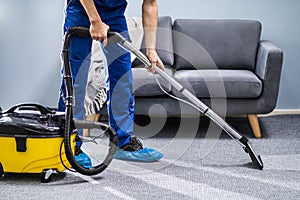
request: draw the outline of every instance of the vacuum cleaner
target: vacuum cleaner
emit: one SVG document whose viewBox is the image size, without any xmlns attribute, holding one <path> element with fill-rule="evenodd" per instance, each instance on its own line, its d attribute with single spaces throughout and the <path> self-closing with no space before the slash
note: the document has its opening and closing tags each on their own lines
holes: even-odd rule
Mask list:
<svg viewBox="0 0 300 200">
<path fill-rule="evenodd" d="M 60 172 L 71 167 L 65 155 L 63 141 L 64 140 L 63 136 L 64 112 L 57 112 L 39 104 L 33 103 L 23 103 L 14 106 L 7 110 L 0 113 L 0 144 L 1 148 L 0 155 L 0 177 L 6 173 L 41 173 L 41 182 L 50 182 L 51 176 L 55 171 Z M 74 151 L 75 143 L 75 134 L 70 135 L 72 139 L 71 141 L 72 151 Z"/>
<path fill-rule="evenodd" d="M 156 73 L 158 74 L 168 82 L 179 92 L 190 101 L 186 103 L 191 105 L 201 113 L 209 118 L 219 126 L 233 139 L 240 144 L 246 153 L 248 153 L 252 161 L 254 168 L 262 170 L 263 168 L 263 163 L 261 157 L 255 153 L 248 139 L 244 136 L 242 136 L 232 127 L 224 120 L 212 110 L 185 88 L 177 81 L 162 70 L 156 66 Z M 108 42 L 115 43 L 121 47 L 129 52 L 131 52 L 146 66 L 150 69 L 152 68 L 151 64 L 147 57 L 139 50 L 126 40 L 123 36 L 116 32 L 108 31 Z M 89 29 L 84 27 L 73 27 L 69 30 L 83 37 L 90 37 Z M 156 80 L 159 85 L 160 85 L 157 79 Z M 164 89 L 160 87 L 162 90 Z"/>
</svg>

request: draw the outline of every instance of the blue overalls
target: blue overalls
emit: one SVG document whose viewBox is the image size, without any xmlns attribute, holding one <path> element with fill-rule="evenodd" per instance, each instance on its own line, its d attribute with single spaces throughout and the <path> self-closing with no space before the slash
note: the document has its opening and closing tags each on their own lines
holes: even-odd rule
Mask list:
<svg viewBox="0 0 300 200">
<path fill-rule="evenodd" d="M 133 133 L 134 115 L 133 79 L 131 69 L 131 63 L 130 54 L 116 44 L 108 43 L 106 47 L 102 47 L 102 43 L 99 42 L 105 57 L 105 63 L 107 96 L 107 103 L 109 122 L 110 126 L 118 133 L 118 147 L 122 146 L 130 141 L 130 137 Z M 74 85 L 75 100 L 74 117 L 78 119 L 84 119 L 84 100 L 87 80 L 90 61 L 90 57 L 92 42 L 93 41 L 89 38 L 72 37 L 70 44 L 70 62 Z M 125 38 L 129 39 L 126 21 L 124 14 L 127 4 L 126 0 L 94 0 L 97 9 L 102 21 L 108 25 L 111 31 L 115 31 L 121 33 Z M 89 27 L 90 23 L 87 15 L 79 0 L 71 0 L 66 7 L 65 15 L 64 32 L 65 34 L 69 26 L 80 26 Z M 58 110 L 63 111 L 65 110 L 64 98 L 65 96 L 65 88 L 63 78 L 60 90 L 60 96 L 58 104 Z"/>
</svg>

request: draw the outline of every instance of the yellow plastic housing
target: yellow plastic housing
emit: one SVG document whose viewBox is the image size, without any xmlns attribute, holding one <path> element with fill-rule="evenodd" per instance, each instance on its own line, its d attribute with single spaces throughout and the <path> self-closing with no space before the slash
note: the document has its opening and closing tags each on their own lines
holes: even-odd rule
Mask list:
<svg viewBox="0 0 300 200">
<path fill-rule="evenodd" d="M 45 170 L 52 169 L 60 172 L 66 169 L 61 162 L 60 155 L 61 154 L 61 157 L 65 166 L 69 168 L 71 166 L 67 160 L 65 153 L 64 146 L 62 143 L 64 139 L 63 137 L 45 138 L 26 138 L 26 152 L 19 152 L 16 150 L 17 146 L 15 138 L 13 137 L 0 136 L 0 145 L 1 149 L 0 154 L 0 161 L 2 165 L 4 172 L 15 173 L 40 173 Z M 71 137 L 71 143 L 73 154 L 76 142 L 75 144 L 75 133 Z M 60 153 L 60 148 L 62 144 L 61 152 Z"/>
</svg>

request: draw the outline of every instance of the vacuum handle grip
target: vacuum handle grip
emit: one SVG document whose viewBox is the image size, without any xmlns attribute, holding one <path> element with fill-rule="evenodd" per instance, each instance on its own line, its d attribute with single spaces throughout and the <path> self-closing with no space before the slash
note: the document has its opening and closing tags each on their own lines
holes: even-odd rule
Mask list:
<svg viewBox="0 0 300 200">
<path fill-rule="evenodd" d="M 68 29 L 68 33 L 71 34 L 72 34 L 79 37 L 91 37 L 90 33 L 89 28 L 85 27 L 77 26 L 73 27 L 69 27 Z"/>
<path fill-rule="evenodd" d="M 30 110 L 32 111 L 37 110 L 43 114 L 51 114 L 55 112 L 51 110 L 42 105 L 34 103 L 21 103 L 23 104 L 18 104 L 12 107 L 4 113 L 13 113 L 16 109 L 23 108 L 25 109 L 23 110 Z"/>
<path fill-rule="evenodd" d="M 80 26 L 76 26 L 72 27 L 69 27 L 68 32 L 70 34 L 80 37 L 91 37 L 89 28 Z M 111 42 L 121 42 L 125 40 L 125 38 L 118 33 L 113 31 L 108 30 L 107 35 L 108 38 L 112 38 Z"/>
</svg>

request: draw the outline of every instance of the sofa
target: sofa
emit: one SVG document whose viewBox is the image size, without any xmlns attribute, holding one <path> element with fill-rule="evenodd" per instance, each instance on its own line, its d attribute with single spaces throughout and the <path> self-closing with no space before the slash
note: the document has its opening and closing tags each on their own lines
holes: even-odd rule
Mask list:
<svg viewBox="0 0 300 200">
<path fill-rule="evenodd" d="M 157 36 L 157 51 L 166 68 L 165 72 L 171 76 L 217 113 L 222 116 L 246 115 L 248 118 L 255 137 L 261 137 L 259 122 L 257 115 L 269 113 L 275 108 L 277 101 L 283 57 L 283 51 L 270 41 L 265 40 L 261 40 L 262 24 L 256 20 L 224 19 L 175 19 L 173 23 L 169 16 L 159 17 Z M 189 105 L 182 103 L 177 100 L 170 97 L 172 95 L 184 99 L 179 92 L 174 90 L 170 84 L 157 75 L 147 72 L 141 62 L 136 59 L 133 61 L 132 68 L 134 80 L 135 96 L 135 114 L 138 115 L 162 117 L 167 115 L 169 117 L 199 117 L 199 112 Z M 155 75 L 164 90 L 163 92 L 158 85 L 154 77 Z M 145 53 L 145 45 L 143 41 L 141 50 Z"/>
</svg>

